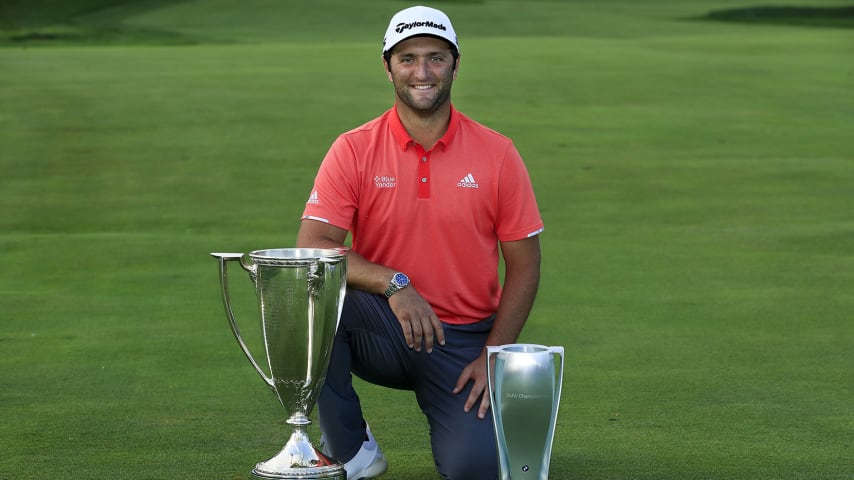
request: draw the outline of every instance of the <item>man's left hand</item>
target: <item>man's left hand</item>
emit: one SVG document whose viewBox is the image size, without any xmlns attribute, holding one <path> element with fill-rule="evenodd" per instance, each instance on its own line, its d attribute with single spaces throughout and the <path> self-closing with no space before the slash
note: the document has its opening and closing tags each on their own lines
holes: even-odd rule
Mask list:
<svg viewBox="0 0 854 480">
<path fill-rule="evenodd" d="M 485 349 L 480 356 L 464 368 L 459 378 L 453 391 L 454 395 L 460 393 L 470 381 L 474 383 L 464 406 L 465 412 L 469 412 L 474 406 L 479 404 L 478 411 L 478 417 L 482 419 L 485 418 L 490 405 L 489 393 L 487 389 L 487 357 Z"/>
</svg>

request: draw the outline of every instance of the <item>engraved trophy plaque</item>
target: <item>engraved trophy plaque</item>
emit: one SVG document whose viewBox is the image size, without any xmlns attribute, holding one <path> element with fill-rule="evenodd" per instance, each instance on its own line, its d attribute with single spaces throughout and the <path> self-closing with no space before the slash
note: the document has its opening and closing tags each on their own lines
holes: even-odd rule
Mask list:
<svg viewBox="0 0 854 480">
<path fill-rule="evenodd" d="M 488 382 L 490 399 L 492 407 L 499 461 L 499 480 L 547 480 L 563 378 L 564 348 L 525 344 L 511 344 L 496 347 L 487 346 L 488 364 Z"/>
<path fill-rule="evenodd" d="M 283 450 L 269 460 L 257 464 L 251 473 L 255 479 L 324 479 L 347 480 L 343 466 L 326 456 L 311 444 L 305 429 L 312 423 L 309 417 L 325 380 L 335 333 L 340 317 L 346 286 L 346 250 L 291 248 L 253 251 L 249 253 L 212 253 L 219 261 L 221 288 L 224 305 L 231 329 L 241 349 L 257 372 L 272 390 L 286 411 L 286 423 L 294 429 Z M 227 266 L 235 260 L 248 272 L 256 290 L 261 320 L 261 330 L 269 377 L 254 359 L 242 337 L 232 309 L 228 286 Z"/>
</svg>

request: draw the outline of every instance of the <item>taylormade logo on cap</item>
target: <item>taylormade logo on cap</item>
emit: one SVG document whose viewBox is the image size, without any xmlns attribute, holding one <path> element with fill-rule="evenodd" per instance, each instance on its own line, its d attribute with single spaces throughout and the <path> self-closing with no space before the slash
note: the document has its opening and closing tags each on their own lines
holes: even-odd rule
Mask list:
<svg viewBox="0 0 854 480">
<path fill-rule="evenodd" d="M 459 51 L 459 48 L 456 35 L 449 19 L 446 14 L 439 10 L 422 6 L 414 6 L 401 11 L 394 15 L 389 23 L 383 43 L 383 53 L 391 50 L 394 46 L 402 41 L 412 37 L 426 35 L 441 38 L 449 42 Z"/>
<path fill-rule="evenodd" d="M 418 27 L 426 27 L 439 29 L 443 31 L 447 31 L 447 28 L 442 24 L 437 24 L 431 21 L 424 22 L 402 23 L 398 23 L 394 31 L 398 33 L 403 33 L 405 30 Z"/>
</svg>

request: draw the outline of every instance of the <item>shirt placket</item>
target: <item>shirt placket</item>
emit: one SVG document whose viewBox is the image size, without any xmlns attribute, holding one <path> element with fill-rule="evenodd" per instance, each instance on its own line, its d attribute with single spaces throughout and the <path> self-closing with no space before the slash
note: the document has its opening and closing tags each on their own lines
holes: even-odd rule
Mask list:
<svg viewBox="0 0 854 480">
<path fill-rule="evenodd" d="M 416 153 L 418 157 L 418 167 L 417 171 L 418 187 L 418 199 L 426 199 L 430 198 L 430 184 L 431 180 L 430 173 L 430 152 L 425 151 L 421 145 L 415 143 L 414 145 Z"/>
</svg>

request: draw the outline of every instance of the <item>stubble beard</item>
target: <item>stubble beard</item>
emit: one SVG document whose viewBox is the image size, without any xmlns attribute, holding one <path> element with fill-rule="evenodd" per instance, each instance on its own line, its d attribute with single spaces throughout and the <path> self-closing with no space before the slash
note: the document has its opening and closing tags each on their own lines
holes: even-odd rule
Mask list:
<svg viewBox="0 0 854 480">
<path fill-rule="evenodd" d="M 411 110 L 415 113 L 421 115 L 429 115 L 434 113 L 450 100 L 451 87 L 453 79 L 453 70 L 437 83 L 438 90 L 432 101 L 423 99 L 418 101 L 413 95 L 408 82 L 399 80 L 396 76 L 393 76 L 396 94 L 399 100 Z"/>
</svg>

